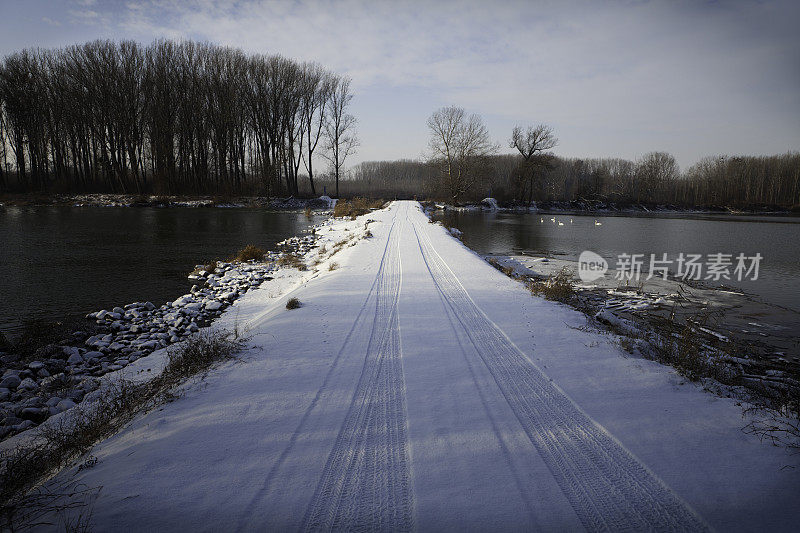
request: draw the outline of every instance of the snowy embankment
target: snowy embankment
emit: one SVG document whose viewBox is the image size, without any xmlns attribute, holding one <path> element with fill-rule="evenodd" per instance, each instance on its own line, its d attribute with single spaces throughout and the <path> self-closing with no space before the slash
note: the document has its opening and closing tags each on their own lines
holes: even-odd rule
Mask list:
<svg viewBox="0 0 800 533">
<path fill-rule="evenodd" d="M 628 357 L 606 336 L 584 329 L 586 316 L 567 307 L 535 297 L 470 251 L 440 226 L 429 222 L 416 202 L 395 202 L 388 208 L 352 221 L 336 221 L 317 231 L 320 247 L 306 257 L 309 269 L 247 293 L 220 318 L 221 324 L 248 330 L 250 347 L 238 361 L 221 367 L 179 399 L 133 421 L 124 431 L 95 447 L 91 468 L 67 468 L 51 484 L 75 482 L 99 491 L 90 513 L 97 530 L 410 529 L 570 529 L 793 530 L 800 519 L 798 458 L 743 433 L 741 408 L 732 400 L 711 396 L 655 362 Z M 164 354 L 160 350 L 131 364 L 129 368 L 155 361 Z M 294 296 L 303 306 L 287 311 L 284 303 Z"/>
</svg>

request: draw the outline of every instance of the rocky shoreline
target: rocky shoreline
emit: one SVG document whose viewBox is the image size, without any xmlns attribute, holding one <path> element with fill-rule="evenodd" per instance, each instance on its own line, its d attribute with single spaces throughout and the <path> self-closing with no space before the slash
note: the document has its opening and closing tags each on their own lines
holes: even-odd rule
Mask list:
<svg viewBox="0 0 800 533">
<path fill-rule="evenodd" d="M 616 279 L 616 271 L 610 271 L 603 277 L 590 283 L 582 282 L 577 275 L 577 262 L 551 257 L 486 255 L 486 259 L 506 274 L 522 280 L 546 281 L 566 269 L 570 274 L 574 293 L 564 302 L 592 317 L 595 321 L 630 339 L 624 343 L 633 352 L 650 357 L 656 336 L 673 338 L 682 331 L 692 331 L 692 341 L 708 359 L 728 369 L 725 374 L 736 377 L 734 381 L 762 391 L 772 389 L 771 395 L 778 395 L 787 389 L 800 390 L 800 347 L 795 333 L 800 325 L 800 313 L 761 301 L 740 291 L 729 288 L 710 287 L 657 277 L 637 285 L 626 285 Z"/>
<path fill-rule="evenodd" d="M 37 426 L 51 416 L 63 412 L 88 399 L 99 386 L 99 377 L 118 370 L 156 350 L 178 343 L 212 323 L 235 301 L 250 290 L 270 281 L 284 258 L 304 255 L 316 246 L 316 227 L 312 227 L 306 236 L 289 238 L 278 244 L 278 251 L 268 251 L 263 261 L 235 262 L 217 261 L 215 265 L 198 265 L 188 278 L 196 283 L 190 292 L 160 306 L 147 302 L 137 302 L 87 314 L 86 331 L 76 331 L 66 338 L 37 350 L 33 357 L 24 358 L 14 353 L 0 353 L 0 440 Z"/>
</svg>

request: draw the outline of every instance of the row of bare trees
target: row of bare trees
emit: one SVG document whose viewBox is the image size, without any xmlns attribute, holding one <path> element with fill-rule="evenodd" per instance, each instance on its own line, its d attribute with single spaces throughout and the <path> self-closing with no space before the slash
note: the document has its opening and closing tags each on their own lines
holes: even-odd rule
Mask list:
<svg viewBox="0 0 800 533">
<path fill-rule="evenodd" d="M 333 74 L 317 64 L 301 63 L 276 55 L 246 55 L 240 50 L 198 42 L 161 40 L 145 47 L 131 41 L 97 41 L 56 50 L 25 50 L 5 57 L 0 66 L 0 190 L 99 191 L 131 193 L 227 193 L 298 194 L 302 167 L 312 193 L 316 194 L 314 163 L 326 158 L 337 178 L 347 157 L 356 148 L 355 118 L 347 112 L 352 97 L 349 79 Z"/>
<path fill-rule="evenodd" d="M 551 150 L 559 144 L 552 128 L 543 124 L 514 128 L 509 143 L 517 154 L 509 156 L 498 156 L 499 145 L 492 142 L 487 129 L 478 115 L 467 115 L 462 108 L 451 106 L 436 110 L 427 120 L 430 136 L 427 162 L 438 185 L 438 195 L 455 203 L 464 197 L 488 194 L 529 205 L 534 201 L 569 201 L 578 200 L 673 204 L 683 206 L 714 205 L 745 206 L 792 206 L 800 204 L 800 153 L 790 153 L 778 156 L 748 157 L 715 157 L 705 158 L 682 174 L 674 157 L 666 152 L 650 152 L 636 162 L 618 159 L 560 159 Z"/>
</svg>

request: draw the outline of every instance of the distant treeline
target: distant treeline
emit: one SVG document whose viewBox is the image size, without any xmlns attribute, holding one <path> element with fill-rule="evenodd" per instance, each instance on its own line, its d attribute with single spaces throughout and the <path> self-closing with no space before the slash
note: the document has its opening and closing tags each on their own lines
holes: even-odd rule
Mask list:
<svg viewBox="0 0 800 533">
<path fill-rule="evenodd" d="M 672 155 L 655 151 L 638 161 L 619 159 L 588 159 L 555 157 L 548 168 L 539 170 L 531 191 L 521 172 L 523 158 L 519 155 L 499 155 L 490 157 L 482 179 L 461 200 L 475 201 L 490 195 L 502 201 L 512 203 L 590 201 L 623 204 L 675 205 L 680 207 L 701 206 L 720 206 L 741 207 L 773 206 L 790 207 L 800 205 L 800 152 L 772 156 L 708 157 L 681 173 Z M 436 178 L 436 170 L 422 161 L 401 160 L 365 162 L 351 169 L 351 178 L 342 185 L 343 194 L 382 197 L 411 197 L 447 199 L 448 195 Z"/>
<path fill-rule="evenodd" d="M 327 133 L 336 141 L 341 135 L 342 123 L 330 120 L 332 112 L 343 113 L 349 100 L 348 81 L 314 64 L 301 64 L 277 55 L 246 55 L 240 50 L 197 42 L 160 40 L 146 47 L 131 41 L 97 41 L 56 50 L 25 50 L 5 57 L 0 66 L 0 191 L 159 193 L 219 193 L 298 194 L 301 161 L 305 180 L 313 179 L 313 160 L 331 148 Z"/>
</svg>

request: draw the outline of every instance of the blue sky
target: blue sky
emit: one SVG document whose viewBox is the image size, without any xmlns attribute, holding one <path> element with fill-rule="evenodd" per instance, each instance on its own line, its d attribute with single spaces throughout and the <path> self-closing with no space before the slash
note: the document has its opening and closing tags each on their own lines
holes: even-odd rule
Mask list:
<svg viewBox="0 0 800 533">
<path fill-rule="evenodd" d="M 351 162 L 376 159 L 419 158 L 429 138 L 424 121 L 438 107 L 454 104 L 483 116 L 495 141 L 505 148 L 513 126 L 544 122 L 552 125 L 561 141 L 555 152 L 564 156 L 636 158 L 653 149 L 673 153 L 683 169 L 707 154 L 772 154 L 800 148 L 800 1 L 665 2 L 497 1 L 456 2 L 306 1 L 115 0 L 0 0 L 0 55 L 28 47 L 55 47 L 99 38 L 132 39 L 147 43 L 158 37 L 190 38 L 239 47 L 249 52 L 278 53 L 300 60 L 312 60 L 353 78 L 353 114 L 357 116 L 361 147 Z"/>
</svg>

